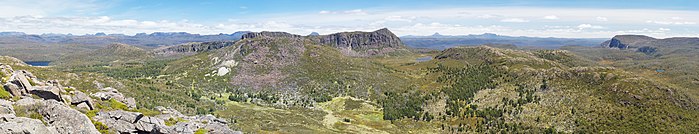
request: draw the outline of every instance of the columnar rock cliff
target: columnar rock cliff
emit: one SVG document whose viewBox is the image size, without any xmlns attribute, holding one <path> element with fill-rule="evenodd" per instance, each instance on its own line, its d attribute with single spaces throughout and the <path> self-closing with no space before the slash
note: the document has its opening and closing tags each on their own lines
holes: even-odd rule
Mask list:
<svg viewBox="0 0 699 134">
<path fill-rule="evenodd" d="M 372 32 L 346 32 L 338 33 L 327 35 L 317 37 L 321 44 L 328 44 L 338 48 L 364 49 L 382 48 L 391 47 L 402 47 L 404 46 L 400 39 L 394 34 L 389 30 L 385 28 Z"/>
<path fill-rule="evenodd" d="M 217 41 L 215 42 L 197 42 L 187 43 L 180 45 L 163 48 L 153 50 L 153 53 L 157 55 L 163 55 L 182 54 L 196 54 L 194 53 L 209 51 L 222 48 L 225 47 L 235 44 L 235 41 Z"/>
<path fill-rule="evenodd" d="M 361 56 L 384 55 L 388 53 L 399 51 L 401 49 L 405 49 L 405 46 L 398 37 L 389 30 L 385 28 L 370 32 L 344 32 L 327 35 L 320 35 L 304 36 L 292 34 L 284 32 L 259 32 L 249 33 L 242 36 L 242 40 L 257 38 L 272 38 L 281 39 L 283 38 L 300 40 L 305 39 L 312 44 L 321 45 L 328 45 L 340 49 L 345 55 L 363 57 Z"/>
</svg>

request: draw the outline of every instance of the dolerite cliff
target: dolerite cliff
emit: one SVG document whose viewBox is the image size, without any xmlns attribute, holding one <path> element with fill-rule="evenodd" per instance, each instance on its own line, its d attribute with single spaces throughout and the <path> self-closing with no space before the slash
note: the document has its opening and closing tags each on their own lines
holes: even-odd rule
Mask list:
<svg viewBox="0 0 699 134">
<path fill-rule="evenodd" d="M 402 47 L 404 46 L 400 39 L 394 34 L 386 28 L 385 28 L 372 32 L 348 32 L 338 33 L 327 35 L 317 37 L 321 44 L 328 44 L 335 47 L 340 48 L 347 48 L 360 50 L 367 49 L 395 48 Z"/>
<path fill-rule="evenodd" d="M 674 47 L 690 45 L 689 46 L 695 45 L 699 45 L 699 38 L 678 37 L 662 39 L 658 39 L 647 36 L 641 35 L 617 35 L 611 39 L 604 42 L 600 45 L 603 47 L 641 52 L 650 55 L 656 54 L 659 50 L 666 49 Z"/>
<path fill-rule="evenodd" d="M 195 54 L 200 52 L 204 52 L 218 49 L 229 46 L 235 44 L 235 41 L 217 41 L 213 42 L 197 42 L 187 43 L 175 46 L 168 47 L 156 49 L 151 52 L 155 54 L 161 56 L 183 55 L 190 55 Z"/>
<path fill-rule="evenodd" d="M 302 39 L 307 39 L 314 44 L 331 46 L 340 49 L 345 55 L 358 57 L 382 55 L 386 55 L 390 53 L 402 51 L 406 48 L 399 38 L 389 30 L 385 28 L 370 32 L 362 32 L 358 31 L 354 32 L 344 32 L 327 35 L 316 35 L 304 36 L 281 32 L 261 32 L 249 33 L 242 36 L 242 39 L 267 38 L 279 38 Z"/>
</svg>

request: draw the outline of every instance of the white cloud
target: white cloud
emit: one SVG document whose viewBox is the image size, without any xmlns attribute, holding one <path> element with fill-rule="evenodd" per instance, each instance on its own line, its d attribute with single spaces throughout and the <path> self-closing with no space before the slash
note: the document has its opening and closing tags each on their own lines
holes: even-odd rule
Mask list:
<svg viewBox="0 0 699 134">
<path fill-rule="evenodd" d="M 692 25 L 697 24 L 696 22 L 692 21 L 688 21 L 682 17 L 673 16 L 675 17 L 671 17 L 661 20 L 649 20 L 645 22 L 647 23 L 651 23 L 665 25 Z"/>
<path fill-rule="evenodd" d="M 477 18 L 481 18 L 485 19 L 496 18 L 500 16 L 489 14 L 483 14 L 485 15 L 481 15 L 477 16 Z"/>
<path fill-rule="evenodd" d="M 390 21 L 396 21 L 411 22 L 416 19 L 418 18 L 415 16 L 406 17 L 402 16 L 388 16 L 383 20 Z"/>
<path fill-rule="evenodd" d="M 581 24 L 577 26 L 577 28 L 582 29 L 604 29 L 604 27 L 602 26 L 587 24 Z"/>
<path fill-rule="evenodd" d="M 556 20 L 560 18 L 554 15 L 549 15 L 547 16 L 542 17 L 545 19 L 552 20 Z"/>
<path fill-rule="evenodd" d="M 692 25 L 697 24 L 696 22 L 684 21 L 661 21 L 653 20 L 649 20 L 645 22 L 650 23 L 665 25 Z"/>
<path fill-rule="evenodd" d="M 664 28 L 660 28 L 657 30 L 664 31 L 670 31 L 672 29 Z"/>
<path fill-rule="evenodd" d="M 133 34 L 143 32 L 185 32 L 205 34 L 230 33 L 236 31 L 284 31 L 292 33 L 305 35 L 311 32 L 317 32 L 325 34 L 344 31 L 372 31 L 380 28 L 387 27 L 398 35 L 429 35 L 435 32 L 443 34 L 480 34 L 485 32 L 516 36 L 561 37 L 611 37 L 617 34 L 646 34 L 658 37 L 689 35 L 697 35 L 692 31 L 699 31 L 696 26 L 688 25 L 699 21 L 699 11 L 648 10 L 626 9 L 588 9 L 566 8 L 534 8 L 512 7 L 510 8 L 455 8 L 394 10 L 382 9 L 326 10 L 315 12 L 298 12 L 263 14 L 257 14 L 253 16 L 241 16 L 221 22 L 207 22 L 203 20 L 176 21 L 170 20 L 160 20 L 116 19 L 122 17 L 108 16 L 86 17 L 59 17 L 49 14 L 0 16 L 0 31 L 18 31 L 30 33 L 67 33 L 80 34 L 101 32 Z M 557 18 L 564 16 L 565 21 L 556 22 L 544 21 L 533 23 L 500 23 L 493 25 L 493 21 L 512 22 L 527 22 L 544 19 L 548 16 L 552 16 L 554 12 Z M 672 24 L 672 26 L 653 27 L 643 30 L 650 24 Z M 648 21 L 650 20 L 665 20 L 663 21 Z M 667 32 L 671 27 L 673 32 Z"/>
<path fill-rule="evenodd" d="M 364 15 L 368 14 L 361 9 L 355 9 L 353 10 L 344 11 L 342 12 L 346 14 L 359 15 Z"/>
<path fill-rule="evenodd" d="M 329 11 L 323 10 L 318 13 L 320 14 L 328 14 L 332 13 Z"/>
<path fill-rule="evenodd" d="M 520 18 L 509 18 L 500 20 L 502 22 L 509 22 L 520 23 L 529 22 L 529 20 L 527 20 Z"/>
<path fill-rule="evenodd" d="M 367 15 L 367 12 L 366 12 L 361 9 L 353 9 L 355 10 L 338 11 L 333 11 L 323 10 L 318 13 L 320 14 L 336 14 L 353 15 Z"/>
<path fill-rule="evenodd" d="M 67 13 L 78 15 L 87 14 L 91 14 L 98 10 L 108 7 L 111 4 L 104 2 L 89 0 L 27 0 L 0 0 L 0 12 L 0 17 L 30 16 L 48 16 L 56 14 Z"/>
<path fill-rule="evenodd" d="M 604 17 L 598 17 L 600 16 L 596 17 L 596 20 L 599 21 L 608 21 L 608 18 Z"/>
</svg>

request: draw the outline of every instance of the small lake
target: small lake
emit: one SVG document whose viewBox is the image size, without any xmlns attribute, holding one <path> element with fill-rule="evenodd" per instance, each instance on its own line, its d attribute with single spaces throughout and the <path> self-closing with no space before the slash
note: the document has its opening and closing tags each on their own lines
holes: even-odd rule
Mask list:
<svg viewBox="0 0 699 134">
<path fill-rule="evenodd" d="M 425 57 L 421 57 L 416 59 L 416 62 L 423 62 L 432 60 L 432 57 L 431 56 L 427 56 Z"/>
<path fill-rule="evenodd" d="M 49 66 L 50 61 L 26 61 L 25 63 L 30 65 L 33 66 Z"/>
</svg>

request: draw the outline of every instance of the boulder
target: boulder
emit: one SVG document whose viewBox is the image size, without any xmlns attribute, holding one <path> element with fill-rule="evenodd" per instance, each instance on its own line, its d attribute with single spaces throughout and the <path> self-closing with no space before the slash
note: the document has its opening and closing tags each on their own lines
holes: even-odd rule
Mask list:
<svg viewBox="0 0 699 134">
<path fill-rule="evenodd" d="M 90 97 L 86 94 L 82 92 L 78 91 L 73 91 L 73 93 L 74 95 L 70 97 L 71 103 L 73 105 L 78 105 L 78 106 L 82 104 L 88 108 L 89 110 L 93 110 L 94 108 L 94 103 Z"/>
<path fill-rule="evenodd" d="M 14 115 L 15 114 L 12 104 L 13 106 L 13 102 L 7 100 L 1 99 L 0 100 L 0 114 L 12 114 Z"/>
<path fill-rule="evenodd" d="M 135 109 L 136 107 L 136 100 L 134 98 L 130 97 L 129 97 L 125 99 L 121 102 L 124 103 L 129 108 Z"/>
<path fill-rule="evenodd" d="M 11 83 L 7 83 L 3 85 L 3 88 L 11 94 L 11 95 L 16 96 L 21 96 L 22 94 L 22 89 L 18 86 L 15 84 Z"/>
<path fill-rule="evenodd" d="M 14 71 L 11 67 L 11 66 L 0 63 L 0 78 L 3 78 L 11 76 L 11 75 Z"/>
<path fill-rule="evenodd" d="M 60 93 L 60 89 L 54 86 L 35 86 L 29 89 L 29 93 L 36 95 L 46 100 L 55 100 L 61 102 L 63 102 L 63 100 Z"/>
<path fill-rule="evenodd" d="M 27 106 L 36 105 L 38 104 L 43 105 L 44 103 L 44 101 L 36 99 L 34 99 L 30 97 L 23 97 L 23 98 L 15 102 L 15 105 L 20 106 Z"/>
<path fill-rule="evenodd" d="M 92 96 L 99 98 L 102 100 L 108 100 L 114 98 L 112 99 L 119 100 L 124 100 L 124 96 L 115 89 L 110 87 L 105 88 L 101 89 L 103 91 L 101 92 L 97 92 L 92 94 Z"/>
<path fill-rule="evenodd" d="M 91 121 L 88 117 L 80 112 L 65 105 L 64 104 L 54 100 L 44 100 L 45 105 L 37 111 L 44 117 L 44 119 L 50 126 L 54 127 L 58 132 L 66 134 L 100 134 Z"/>
<path fill-rule="evenodd" d="M 98 115 L 94 117 L 95 120 L 103 123 L 110 128 L 110 129 L 119 133 L 174 133 L 170 131 L 173 130 L 165 125 L 163 120 L 156 118 L 144 116 L 143 114 L 136 112 L 130 112 L 119 110 L 114 110 L 116 111 L 100 112 L 96 114 Z"/>
<path fill-rule="evenodd" d="M 58 132 L 54 129 L 50 127 L 46 127 L 40 120 L 23 117 L 16 117 L 12 114 L 0 114 L 0 133 L 5 134 L 21 134 L 25 133 L 32 134 L 57 134 Z"/>
<path fill-rule="evenodd" d="M 22 71 L 15 71 L 11 77 L 10 76 L 9 82 L 13 83 L 20 87 L 22 89 L 24 89 L 25 90 L 21 92 L 27 94 L 28 92 L 28 91 L 32 86 L 28 79 L 26 71 L 20 70 Z"/>
<path fill-rule="evenodd" d="M 134 98 L 128 98 L 124 96 L 117 90 L 113 88 L 109 87 L 101 89 L 103 91 L 101 92 L 97 92 L 92 94 L 92 96 L 99 98 L 102 100 L 108 100 L 113 99 L 120 102 L 128 106 L 126 107 L 132 108 L 136 108 L 136 102 Z"/>
</svg>

